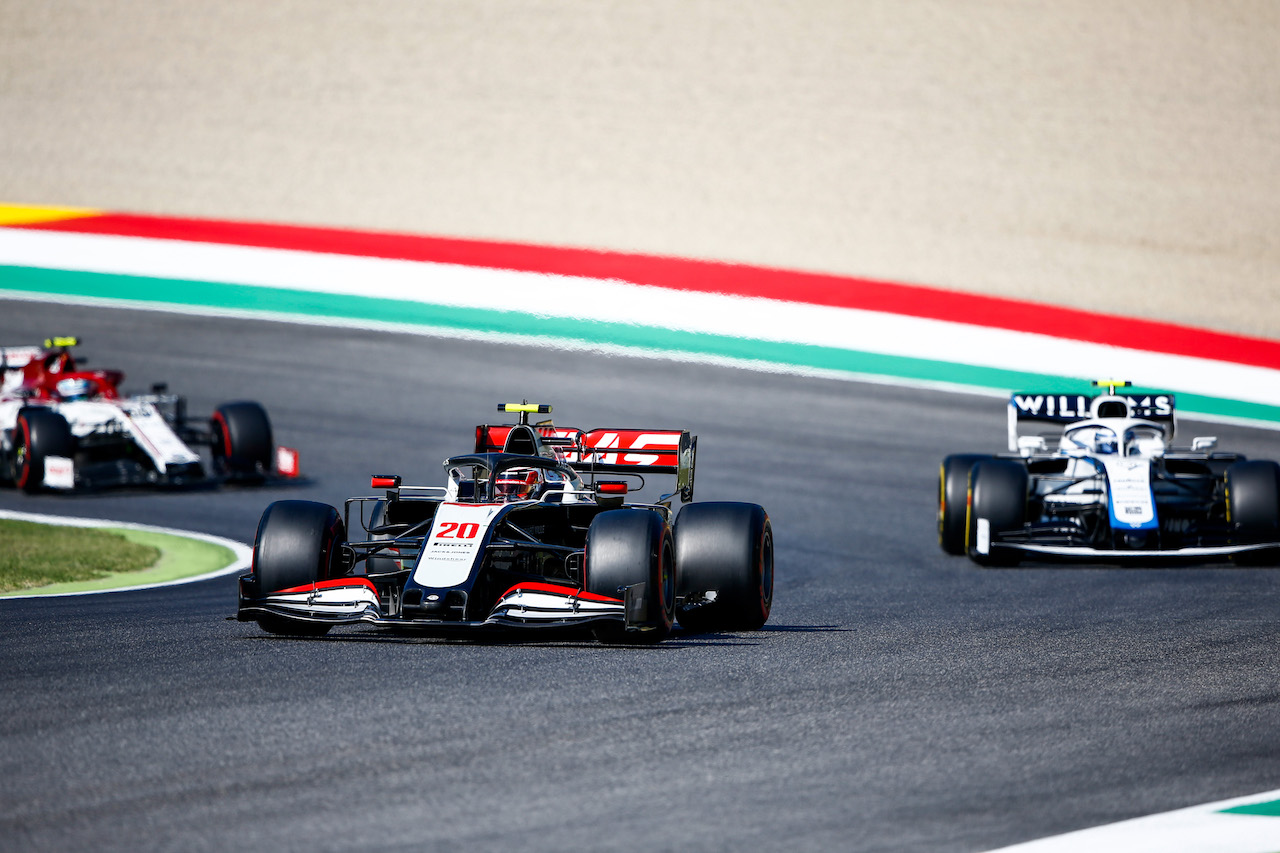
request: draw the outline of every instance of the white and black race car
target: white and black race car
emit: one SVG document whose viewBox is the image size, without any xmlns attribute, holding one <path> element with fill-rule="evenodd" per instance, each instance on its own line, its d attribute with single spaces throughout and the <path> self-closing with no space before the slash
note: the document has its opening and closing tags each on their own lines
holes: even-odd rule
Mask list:
<svg viewBox="0 0 1280 853">
<path fill-rule="evenodd" d="M 773 594 L 773 536 L 768 514 L 758 504 L 730 502 L 692 503 L 696 440 L 688 431 L 660 429 L 564 429 L 547 422 L 529 424 L 529 414 L 551 412 L 551 406 L 523 403 L 499 405 L 499 411 L 519 414 L 518 424 L 477 426 L 474 452 L 444 460 L 445 486 L 404 486 L 398 476 L 375 475 L 371 487 L 385 489 L 382 495 L 347 499 L 344 511 L 309 501 L 279 501 L 268 506 L 257 529 L 251 571 L 240 578 L 237 618 L 277 634 L 320 635 L 336 625 L 360 624 L 439 633 L 589 627 L 602 642 L 653 642 L 665 637 L 677 621 L 688 630 L 756 630 L 768 620 Z M 630 487 L 653 475 L 675 475 L 675 491 L 647 504 L 623 504 Z"/>
<path fill-rule="evenodd" d="M 83 370 L 70 350 L 79 341 L 71 337 L 47 339 L 44 346 L 0 347 L 0 480 L 24 491 L 89 489 L 125 485 L 186 485 L 231 480 L 254 484 L 272 477 L 297 477 L 299 457 L 294 449 L 275 446 L 268 415 L 260 404 L 248 400 L 221 404 L 207 420 L 188 417 L 185 400 L 156 384 L 149 395 L 123 396 L 118 389 L 125 375 L 118 370 Z M 211 470 L 207 467 L 196 447 L 208 447 Z"/>
<path fill-rule="evenodd" d="M 957 454 L 946 457 L 940 468 L 938 523 L 940 545 L 949 554 L 966 554 L 982 565 L 1011 565 L 1023 560 L 1073 559 L 1107 563 L 1197 562 L 1229 558 L 1240 564 L 1280 563 L 1280 465 L 1271 460 L 1248 460 L 1241 454 L 1217 452 L 1215 437 L 1194 437 L 1188 447 L 1175 447 L 1175 395 L 1167 393 L 1117 394 L 1116 388 L 1129 388 L 1128 382 L 1098 381 L 1108 392 L 1094 396 L 1058 394 L 1013 394 L 1008 404 L 1008 455 Z"/>
</svg>

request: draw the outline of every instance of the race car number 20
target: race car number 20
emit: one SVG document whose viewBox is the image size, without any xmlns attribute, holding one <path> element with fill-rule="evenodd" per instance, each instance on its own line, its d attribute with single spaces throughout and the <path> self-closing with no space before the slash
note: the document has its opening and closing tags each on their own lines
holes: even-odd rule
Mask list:
<svg viewBox="0 0 1280 853">
<path fill-rule="evenodd" d="M 436 539 L 474 539 L 478 534 L 480 527 L 476 522 L 456 522 L 446 521 L 441 524 L 441 528 L 436 535 Z"/>
</svg>

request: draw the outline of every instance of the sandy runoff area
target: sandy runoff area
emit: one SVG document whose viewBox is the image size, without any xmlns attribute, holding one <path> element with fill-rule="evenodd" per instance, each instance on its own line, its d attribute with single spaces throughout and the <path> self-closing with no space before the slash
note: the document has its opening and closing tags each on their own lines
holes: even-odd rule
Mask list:
<svg viewBox="0 0 1280 853">
<path fill-rule="evenodd" d="M 0 201 L 383 229 L 711 258 L 945 286 L 1280 338 L 1280 8 L 1270 0 L 908 0 L 733 2 L 726 0 L 369 0 L 359 3 L 310 0 L 114 3 L 99 0 L 0 1 Z"/>
</svg>

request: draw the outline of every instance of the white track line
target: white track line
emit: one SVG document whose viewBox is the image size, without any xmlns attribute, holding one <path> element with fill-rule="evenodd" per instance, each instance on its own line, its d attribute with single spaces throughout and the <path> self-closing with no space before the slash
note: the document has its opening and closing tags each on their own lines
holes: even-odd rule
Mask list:
<svg viewBox="0 0 1280 853">
<path fill-rule="evenodd" d="M 1280 800 L 1280 789 L 1268 792 L 1151 815 L 1006 847 L 989 853 L 1150 853 L 1272 853 L 1280 849 L 1280 817 L 1244 814 L 1222 814 L 1223 809 Z"/>
</svg>

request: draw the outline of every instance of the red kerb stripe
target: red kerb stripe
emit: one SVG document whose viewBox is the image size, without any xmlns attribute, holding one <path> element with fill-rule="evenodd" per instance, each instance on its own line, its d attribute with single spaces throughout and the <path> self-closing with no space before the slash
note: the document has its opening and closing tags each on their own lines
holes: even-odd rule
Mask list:
<svg viewBox="0 0 1280 853">
<path fill-rule="evenodd" d="M 105 215 L 18 226 L 30 229 L 143 237 L 442 263 L 621 281 L 684 291 L 728 294 L 882 312 L 1019 331 L 1121 347 L 1280 369 L 1280 342 L 1158 321 L 1135 319 L 1082 310 L 922 286 L 824 274 L 696 260 L 582 249 L 317 227 L 119 214 Z"/>
</svg>

